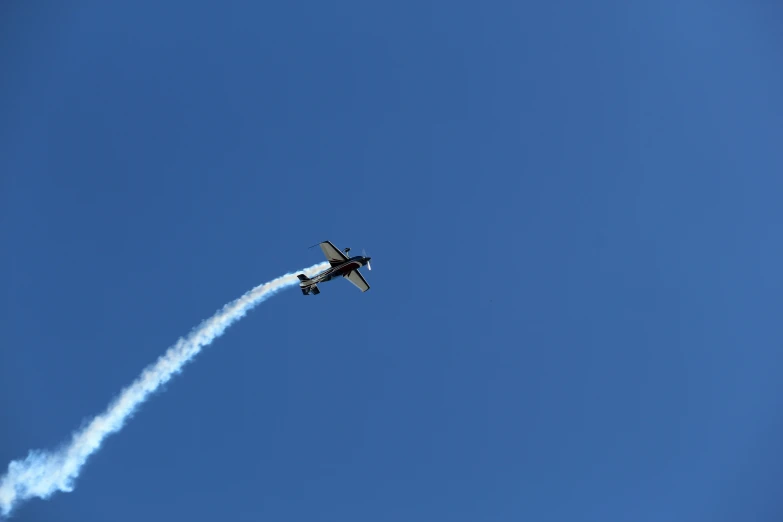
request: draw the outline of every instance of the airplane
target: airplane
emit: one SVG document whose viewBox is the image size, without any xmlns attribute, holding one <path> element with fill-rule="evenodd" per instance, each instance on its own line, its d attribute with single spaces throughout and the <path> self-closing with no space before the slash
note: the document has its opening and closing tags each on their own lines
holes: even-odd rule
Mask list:
<svg viewBox="0 0 783 522">
<path fill-rule="evenodd" d="M 331 266 L 311 279 L 304 274 L 297 274 L 303 295 L 317 295 L 321 292 L 316 284 L 328 281 L 338 276 L 346 278 L 363 292 L 369 290 L 370 286 L 359 272 L 359 268 L 366 265 L 371 271 L 370 258 L 365 255 L 348 258 L 347 254 L 351 248 L 345 248 L 342 252 L 329 241 L 324 241 L 311 247 L 320 246 Z"/>
</svg>

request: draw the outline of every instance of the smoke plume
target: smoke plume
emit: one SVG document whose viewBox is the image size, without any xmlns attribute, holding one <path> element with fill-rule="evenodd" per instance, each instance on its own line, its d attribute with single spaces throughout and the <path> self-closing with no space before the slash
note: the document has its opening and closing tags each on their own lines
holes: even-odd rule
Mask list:
<svg viewBox="0 0 783 522">
<path fill-rule="evenodd" d="M 32 450 L 25 459 L 13 461 L 9 464 L 7 473 L 0 480 L 0 514 L 7 515 L 23 501 L 36 497 L 45 499 L 57 491 L 68 492 L 73 490 L 75 480 L 89 457 L 97 451 L 108 436 L 121 430 L 126 422 L 149 397 L 176 374 L 205 347 L 222 334 L 230 326 L 257 305 L 275 293 L 298 282 L 295 273 L 290 273 L 256 287 L 234 301 L 227 304 L 212 317 L 204 321 L 185 338 L 181 338 L 154 363 L 142 371 L 141 375 L 115 398 L 104 412 L 94 418 L 73 434 L 71 440 L 59 449 L 51 452 Z M 310 276 L 328 267 L 328 263 L 321 263 L 301 271 Z"/>
</svg>

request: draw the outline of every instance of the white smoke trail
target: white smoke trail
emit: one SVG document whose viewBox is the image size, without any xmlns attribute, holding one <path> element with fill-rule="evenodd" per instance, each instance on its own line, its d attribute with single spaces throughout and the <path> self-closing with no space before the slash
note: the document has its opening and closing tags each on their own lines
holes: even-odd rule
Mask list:
<svg viewBox="0 0 783 522">
<path fill-rule="evenodd" d="M 204 321 L 187 336 L 168 349 L 155 363 L 145 369 L 133 383 L 122 391 L 103 413 L 96 417 L 73 435 L 70 443 L 55 452 L 31 451 L 24 460 L 11 461 L 7 474 L 0 479 L 0 512 L 5 517 L 23 501 L 36 497 L 45 499 L 57 491 L 70 492 L 74 487 L 73 483 L 89 456 L 98 450 L 106 437 L 120 430 L 126 422 L 146 399 L 174 376 L 196 355 L 251 309 L 281 289 L 298 283 L 295 273 L 290 273 L 254 288 L 236 300 L 227 304 L 212 317 Z M 320 263 L 297 273 L 303 272 L 310 276 L 328 267 L 329 263 Z"/>
</svg>

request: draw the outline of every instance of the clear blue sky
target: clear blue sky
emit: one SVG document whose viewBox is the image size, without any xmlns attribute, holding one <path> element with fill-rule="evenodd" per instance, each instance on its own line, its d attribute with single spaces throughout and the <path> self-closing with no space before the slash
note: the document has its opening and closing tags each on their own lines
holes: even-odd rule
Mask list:
<svg viewBox="0 0 783 522">
<path fill-rule="evenodd" d="M 783 77 L 781 7 L 750 1 L 605 2 L 461 1 L 362 2 L 325 2 L 5 2 L 0 10 L 0 330 L 0 467 L 33 448 L 54 449 L 191 327 L 252 286 L 322 259 L 309 245 L 326 239 L 373 255 L 366 295 L 342 280 L 327 283 L 319 297 L 304 297 L 294 288 L 263 304 L 200 355 L 89 461 L 73 493 L 32 501 L 16 512 L 16 521 L 466 521 L 780 521 L 783 472 L 783 262 Z"/>
</svg>

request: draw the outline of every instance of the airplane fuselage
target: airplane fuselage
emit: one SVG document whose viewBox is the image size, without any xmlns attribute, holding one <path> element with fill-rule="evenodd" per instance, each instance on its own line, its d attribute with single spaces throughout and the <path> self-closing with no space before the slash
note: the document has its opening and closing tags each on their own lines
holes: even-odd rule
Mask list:
<svg viewBox="0 0 783 522">
<path fill-rule="evenodd" d="M 369 260 L 369 258 L 362 256 L 355 256 L 337 265 L 328 268 L 322 272 L 314 276 L 308 281 L 302 284 L 301 286 L 309 286 L 323 282 L 329 281 L 335 277 L 342 277 L 352 271 L 360 268 L 366 265 Z"/>
<path fill-rule="evenodd" d="M 370 287 L 358 269 L 366 266 L 370 269 L 370 262 L 371 258 L 364 253 L 360 256 L 347 257 L 350 247 L 341 251 L 329 241 L 318 243 L 331 266 L 311 278 L 304 274 L 297 274 L 301 291 L 305 295 L 318 295 L 320 292 L 318 284 L 329 281 L 339 276 L 344 278 L 363 292 L 369 291 Z"/>
</svg>

